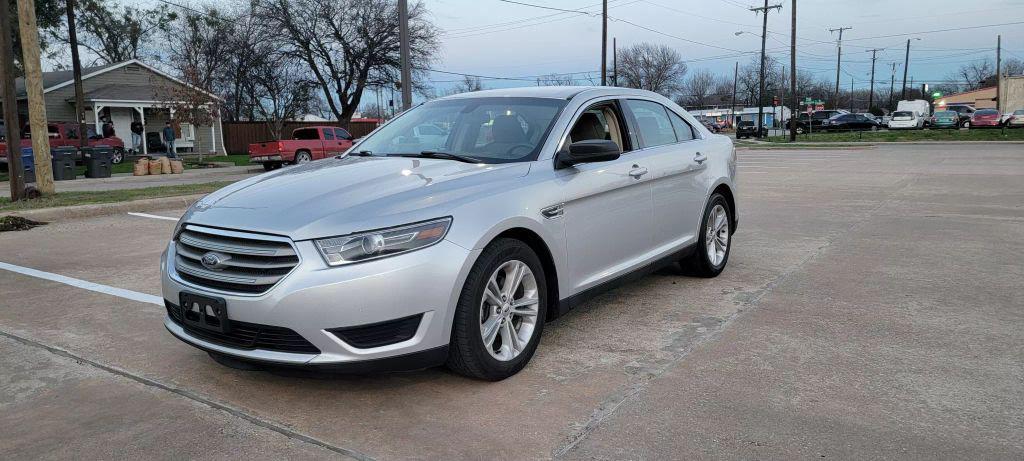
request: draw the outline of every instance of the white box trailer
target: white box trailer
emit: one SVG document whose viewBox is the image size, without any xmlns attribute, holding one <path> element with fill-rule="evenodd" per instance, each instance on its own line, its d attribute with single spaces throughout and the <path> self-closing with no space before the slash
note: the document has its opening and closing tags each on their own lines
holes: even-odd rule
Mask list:
<svg viewBox="0 0 1024 461">
<path fill-rule="evenodd" d="M 895 111 L 889 124 L 889 129 L 919 129 L 930 125 L 931 110 L 931 106 L 929 102 L 924 100 L 902 100 L 898 102 L 896 111 Z"/>
</svg>

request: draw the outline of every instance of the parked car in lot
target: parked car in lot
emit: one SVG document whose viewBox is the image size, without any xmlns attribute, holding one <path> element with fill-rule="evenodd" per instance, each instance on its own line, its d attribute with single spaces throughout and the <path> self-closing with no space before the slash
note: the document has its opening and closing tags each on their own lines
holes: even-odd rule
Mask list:
<svg viewBox="0 0 1024 461">
<path fill-rule="evenodd" d="M 802 113 L 798 116 L 796 130 L 799 135 L 807 132 L 812 132 L 820 129 L 822 124 L 827 120 L 836 115 L 850 113 L 845 110 L 820 110 L 818 111 L 814 111 L 812 114 Z M 789 127 L 788 119 L 783 126 Z"/>
<path fill-rule="evenodd" d="M 876 120 L 863 114 L 856 114 L 848 113 L 846 114 L 838 114 L 823 122 L 821 128 L 826 131 L 866 131 L 864 130 L 877 131 L 882 125 Z"/>
<path fill-rule="evenodd" d="M 342 128 L 329 126 L 298 128 L 293 131 L 291 140 L 266 141 L 250 144 L 248 150 L 251 162 L 263 164 L 265 170 L 273 170 L 285 164 L 300 164 L 342 154 L 352 146 L 353 136 L 347 131 Z"/>
<path fill-rule="evenodd" d="M 897 111 L 893 113 L 892 118 L 889 123 L 888 128 L 892 130 L 903 129 L 922 129 L 924 126 L 924 117 L 918 116 L 918 114 L 912 111 Z"/>
<path fill-rule="evenodd" d="M 960 126 L 965 128 L 969 127 L 971 118 L 976 110 L 974 107 L 966 104 L 948 104 L 942 109 L 958 112 Z"/>
<path fill-rule="evenodd" d="M 671 101 L 653 92 L 611 87 L 540 87 L 492 90 L 448 96 L 413 107 L 363 139 L 344 156 L 266 173 L 234 184 L 201 199 L 182 216 L 162 257 L 162 291 L 168 314 L 163 324 L 174 336 L 230 366 L 282 366 L 361 371 L 427 367 L 444 364 L 461 374 L 487 380 L 503 379 L 521 370 L 536 352 L 545 323 L 620 282 L 678 261 L 698 276 L 715 277 L 725 268 L 737 222 L 734 146 L 727 137 L 715 135 Z M 393 142 L 416 126 L 444 122 L 450 134 L 440 150 Z"/>
<path fill-rule="evenodd" d="M 54 122 L 47 125 L 50 148 L 67 147 L 79 147 L 80 143 L 77 131 L 79 126 L 75 123 Z M 110 147 L 113 153 L 111 163 L 122 163 L 125 152 L 123 140 L 115 136 L 105 138 L 101 136 L 93 135 L 88 138 L 88 146 L 93 147 L 101 146 Z M 26 125 L 23 131 L 23 137 L 20 141 L 20 147 L 32 147 L 31 132 L 31 127 Z M 8 141 L 5 134 L 5 140 L 0 143 L 0 163 L 7 163 L 7 147 Z"/>
<path fill-rule="evenodd" d="M 1001 126 L 1000 113 L 994 109 L 981 109 L 974 112 L 971 119 L 970 126 L 972 128 L 995 128 Z"/>
<path fill-rule="evenodd" d="M 1012 112 L 1011 116 L 1006 122 L 1006 126 L 1012 128 L 1024 128 L 1024 109 L 1019 109 Z"/>
<path fill-rule="evenodd" d="M 955 129 L 960 127 L 959 115 L 955 111 L 949 110 L 943 110 L 941 111 L 936 111 L 932 117 L 931 123 L 934 128 L 950 128 Z"/>
<path fill-rule="evenodd" d="M 757 135 L 758 131 L 755 121 L 749 120 L 740 120 L 737 124 L 736 132 L 735 134 L 737 139 L 756 137 L 767 137 L 768 132 L 767 127 L 762 126 L 760 132 L 760 136 Z"/>
</svg>

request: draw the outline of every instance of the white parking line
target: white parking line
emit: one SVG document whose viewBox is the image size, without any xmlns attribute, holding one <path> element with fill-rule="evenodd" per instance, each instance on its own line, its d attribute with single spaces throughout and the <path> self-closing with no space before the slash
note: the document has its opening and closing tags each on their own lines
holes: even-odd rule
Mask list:
<svg viewBox="0 0 1024 461">
<path fill-rule="evenodd" d="M 155 219 L 168 220 L 177 222 L 179 218 L 169 217 L 145 213 L 131 212 L 126 213 L 129 215 L 140 217 Z"/>
<path fill-rule="evenodd" d="M 164 305 L 162 297 L 109 286 L 86 281 L 53 273 L 38 270 L 2 262 L 0 262 L 0 269 L 38 278 L 56 282 L 92 291 L 106 294 L 140 302 L 162 306 Z"/>
</svg>

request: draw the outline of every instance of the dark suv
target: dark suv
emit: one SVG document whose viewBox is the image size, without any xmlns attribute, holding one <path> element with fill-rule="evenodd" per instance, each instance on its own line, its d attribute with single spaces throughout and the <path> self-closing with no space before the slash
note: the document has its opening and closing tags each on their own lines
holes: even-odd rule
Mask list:
<svg viewBox="0 0 1024 461">
<path fill-rule="evenodd" d="M 846 111 L 830 110 L 818 110 L 809 115 L 806 113 L 801 113 L 798 118 L 796 130 L 798 134 L 803 134 L 809 131 L 816 131 L 820 129 L 824 121 L 829 119 L 839 114 L 847 113 Z M 785 126 L 789 127 L 789 120 L 787 120 Z"/>
</svg>

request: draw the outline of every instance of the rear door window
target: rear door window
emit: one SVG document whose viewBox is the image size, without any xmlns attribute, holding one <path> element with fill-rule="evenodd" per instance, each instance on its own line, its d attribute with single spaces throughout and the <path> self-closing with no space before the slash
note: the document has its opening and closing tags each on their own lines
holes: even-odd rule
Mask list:
<svg viewBox="0 0 1024 461">
<path fill-rule="evenodd" d="M 668 111 L 672 125 L 675 131 L 677 141 L 687 141 L 695 138 L 695 134 L 693 128 L 677 114 L 671 111 Z"/>
<path fill-rule="evenodd" d="M 665 107 L 655 102 L 642 100 L 627 100 L 628 105 L 633 114 L 637 129 L 641 136 L 644 147 L 651 147 L 674 143 L 677 141 L 674 129 Z"/>
<path fill-rule="evenodd" d="M 334 128 L 334 133 L 337 139 L 348 139 L 352 136 L 347 131 L 341 128 Z"/>
</svg>

